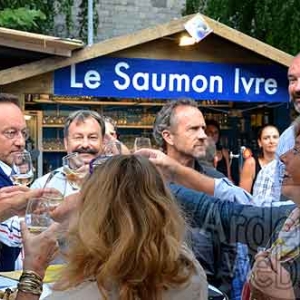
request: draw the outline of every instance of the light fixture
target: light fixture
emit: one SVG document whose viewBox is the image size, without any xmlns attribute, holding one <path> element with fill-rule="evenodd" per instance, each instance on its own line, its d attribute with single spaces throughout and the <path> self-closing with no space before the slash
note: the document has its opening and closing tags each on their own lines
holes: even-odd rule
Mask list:
<svg viewBox="0 0 300 300">
<path fill-rule="evenodd" d="M 187 46 L 194 45 L 196 42 L 195 38 L 194 38 L 190 36 L 185 35 L 181 36 L 179 43 L 179 46 Z"/>
<path fill-rule="evenodd" d="M 28 121 L 33 117 L 30 115 L 24 115 L 25 120 Z"/>
</svg>

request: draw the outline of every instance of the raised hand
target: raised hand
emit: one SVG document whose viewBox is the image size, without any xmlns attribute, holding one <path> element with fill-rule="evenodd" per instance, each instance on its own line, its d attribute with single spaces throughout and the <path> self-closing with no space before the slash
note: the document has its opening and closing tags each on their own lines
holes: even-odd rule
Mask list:
<svg viewBox="0 0 300 300">
<path fill-rule="evenodd" d="M 31 234 L 27 228 L 24 222 L 21 222 L 21 230 L 24 248 L 24 252 L 25 256 L 24 261 L 24 270 L 28 270 L 33 271 L 39 274 L 43 279 L 45 271 L 49 264 L 58 253 L 59 251 L 59 247 L 56 235 L 59 229 L 59 224 L 55 223 L 48 228 L 40 234 Z"/>
<path fill-rule="evenodd" d="M 15 215 L 24 215 L 28 200 L 32 198 L 40 197 L 44 191 L 41 189 L 35 189 L 31 190 L 27 187 L 23 186 L 10 186 L 8 187 L 4 187 L 0 189 L 0 221 L 5 220 Z"/>
<path fill-rule="evenodd" d="M 252 270 L 250 284 L 252 293 L 254 298 L 259 295 L 263 294 L 266 299 L 273 299 L 290 300 L 295 299 L 293 284 L 289 273 L 274 256 L 270 256 L 270 253 L 266 251 L 257 253 L 255 263 Z"/>
</svg>

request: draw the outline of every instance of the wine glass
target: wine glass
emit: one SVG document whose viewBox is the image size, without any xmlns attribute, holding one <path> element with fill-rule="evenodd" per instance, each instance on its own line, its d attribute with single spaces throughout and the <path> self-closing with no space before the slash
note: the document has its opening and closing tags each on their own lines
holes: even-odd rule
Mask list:
<svg viewBox="0 0 300 300">
<path fill-rule="evenodd" d="M 87 169 L 85 168 L 85 164 L 78 153 L 74 152 L 67 155 L 62 158 L 63 164 L 63 172 L 65 173 L 67 180 L 71 186 L 74 190 L 79 190 L 81 187 L 83 180 L 85 177 L 87 173 Z"/>
<path fill-rule="evenodd" d="M 116 140 L 112 141 L 108 141 L 104 143 L 103 148 L 102 155 L 109 157 L 112 156 L 122 154 L 122 146 L 121 142 L 120 142 Z"/>
<path fill-rule="evenodd" d="M 90 160 L 89 166 L 89 170 L 90 174 L 92 174 L 95 167 L 96 167 L 102 164 L 108 159 L 113 156 L 122 154 L 122 143 L 116 140 L 112 140 L 114 141 L 107 141 L 104 143 L 101 155 L 98 156 L 91 161 Z"/>
<path fill-rule="evenodd" d="M 32 161 L 30 153 L 26 151 L 20 153 L 18 153 L 14 156 L 13 161 L 11 179 L 15 186 L 16 185 L 21 185 L 26 186 L 30 185 L 33 180 L 34 176 L 33 169 Z"/>
<path fill-rule="evenodd" d="M 42 196 L 42 198 L 46 200 L 48 204 L 49 208 L 53 209 L 54 208 L 61 204 L 64 199 L 66 195 L 67 188 L 67 184 L 68 182 L 66 176 L 62 171 L 56 170 L 50 173 L 48 177 L 44 186 L 44 190 Z"/>
<path fill-rule="evenodd" d="M 41 197 L 42 198 L 34 198 L 29 200 L 27 206 L 25 214 L 25 222 L 28 228 L 28 229 L 31 233 L 38 234 L 42 232 L 48 228 L 52 222 L 51 218 L 49 214 L 49 204 L 47 200 L 45 198 Z"/>
<path fill-rule="evenodd" d="M 138 137 L 135 139 L 134 146 L 134 151 L 136 151 L 143 148 L 152 148 L 151 143 L 151 142 L 150 138 L 142 137 Z"/>
</svg>

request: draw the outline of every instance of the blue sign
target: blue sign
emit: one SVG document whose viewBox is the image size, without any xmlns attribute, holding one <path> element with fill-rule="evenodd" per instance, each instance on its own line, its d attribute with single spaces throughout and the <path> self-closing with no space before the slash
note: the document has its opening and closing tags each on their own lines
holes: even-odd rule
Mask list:
<svg viewBox="0 0 300 300">
<path fill-rule="evenodd" d="M 54 95 L 135 98 L 172 99 L 187 97 L 197 100 L 217 100 L 259 102 L 287 102 L 289 98 L 287 90 L 287 69 L 278 65 L 232 64 L 220 63 L 164 60 L 128 58 L 99 57 L 88 61 L 54 71 Z"/>
</svg>

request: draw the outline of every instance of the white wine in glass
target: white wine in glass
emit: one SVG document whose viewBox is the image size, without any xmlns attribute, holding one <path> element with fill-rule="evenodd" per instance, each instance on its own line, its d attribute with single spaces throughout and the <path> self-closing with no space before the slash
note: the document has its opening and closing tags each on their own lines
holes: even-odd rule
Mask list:
<svg viewBox="0 0 300 300">
<path fill-rule="evenodd" d="M 20 185 L 27 186 L 31 184 L 33 180 L 34 177 L 33 168 L 31 156 L 29 152 L 25 151 L 26 152 L 17 153 L 14 157 L 12 168 L 12 172 L 11 179 L 15 186 L 16 185 Z"/>
<path fill-rule="evenodd" d="M 50 173 L 44 186 L 44 191 L 42 197 L 47 201 L 50 208 L 54 208 L 61 204 L 66 194 L 67 186 L 67 180 L 66 176 L 63 172 L 59 171 L 54 171 Z"/>
<path fill-rule="evenodd" d="M 86 174 L 82 172 L 71 169 L 67 166 L 65 165 L 63 169 L 66 176 L 67 180 L 72 187 L 73 189 L 78 190 L 80 189 L 84 178 L 85 178 Z"/>
<path fill-rule="evenodd" d="M 72 187 L 73 189 L 78 190 L 80 189 L 83 181 L 87 173 L 86 169 L 84 167 L 85 164 L 78 153 L 72 153 L 65 156 L 62 158 L 63 164 L 63 172 L 65 173 L 67 180 Z"/>
<path fill-rule="evenodd" d="M 52 222 L 52 221 L 49 214 L 49 206 L 47 200 L 43 198 L 34 198 L 29 200 L 27 206 L 25 216 L 25 222 L 28 228 L 28 229 L 31 233 L 38 234 L 42 232 L 48 228 Z"/>
<path fill-rule="evenodd" d="M 10 176 L 14 185 L 18 185 L 27 186 L 31 184 L 33 180 L 33 174 L 14 174 Z"/>
</svg>

